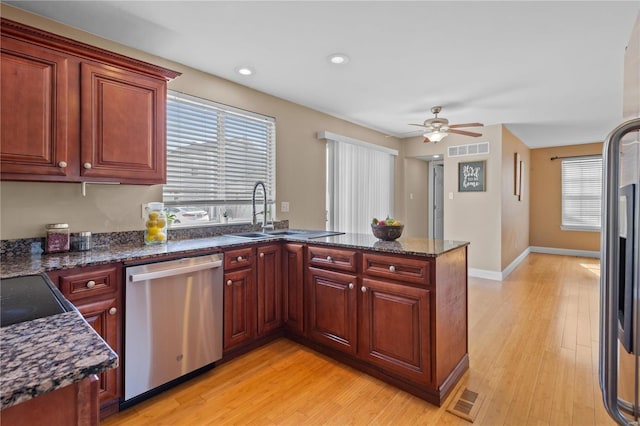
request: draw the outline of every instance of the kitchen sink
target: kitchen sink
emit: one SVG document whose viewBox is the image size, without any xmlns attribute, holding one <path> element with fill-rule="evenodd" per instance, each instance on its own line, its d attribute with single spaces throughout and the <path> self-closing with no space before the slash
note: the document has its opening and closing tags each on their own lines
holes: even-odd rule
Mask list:
<svg viewBox="0 0 640 426">
<path fill-rule="evenodd" d="M 233 234 L 229 236 L 244 238 L 253 239 L 269 238 L 271 235 L 263 233 L 255 232 L 248 232 L 250 233 L 234 234 Z"/>
<path fill-rule="evenodd" d="M 267 234 L 272 235 L 298 235 L 307 233 L 306 231 L 302 231 L 284 230 L 275 230 L 277 231 L 272 231 Z"/>
</svg>

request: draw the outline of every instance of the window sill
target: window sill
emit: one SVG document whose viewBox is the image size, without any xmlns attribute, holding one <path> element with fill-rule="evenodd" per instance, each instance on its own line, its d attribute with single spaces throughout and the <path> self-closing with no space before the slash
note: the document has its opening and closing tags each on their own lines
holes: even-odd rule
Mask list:
<svg viewBox="0 0 640 426">
<path fill-rule="evenodd" d="M 231 220 L 225 223 L 221 222 L 216 222 L 204 221 L 198 222 L 196 221 L 189 223 L 170 224 L 169 229 L 187 229 L 191 228 L 212 227 L 222 226 L 239 225 L 246 225 L 252 223 L 247 219 L 242 220 Z"/>
<path fill-rule="evenodd" d="M 561 225 L 561 227 L 560 227 L 562 231 L 572 231 L 591 232 L 595 232 L 600 233 L 602 228 L 598 227 L 574 226 L 566 225 Z"/>
</svg>

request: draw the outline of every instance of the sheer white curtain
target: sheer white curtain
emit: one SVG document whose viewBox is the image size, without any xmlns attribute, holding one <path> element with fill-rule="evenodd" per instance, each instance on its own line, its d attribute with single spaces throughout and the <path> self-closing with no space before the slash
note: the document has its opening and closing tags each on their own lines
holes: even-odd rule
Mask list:
<svg viewBox="0 0 640 426">
<path fill-rule="evenodd" d="M 394 162 L 396 153 L 392 150 L 366 143 L 356 143 L 327 139 L 327 193 L 328 229 L 352 233 L 371 233 L 370 224 L 373 217 L 381 219 L 393 215 Z"/>
</svg>

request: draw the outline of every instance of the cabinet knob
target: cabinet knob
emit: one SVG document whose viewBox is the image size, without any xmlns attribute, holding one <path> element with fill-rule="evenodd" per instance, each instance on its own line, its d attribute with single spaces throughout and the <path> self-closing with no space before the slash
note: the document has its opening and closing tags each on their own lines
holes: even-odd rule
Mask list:
<svg viewBox="0 0 640 426">
<path fill-rule="evenodd" d="M 91 280 L 87 282 L 86 287 L 90 289 L 94 287 L 95 287 L 96 283 L 95 281 Z"/>
<path fill-rule="evenodd" d="M 116 307 L 111 307 L 113 308 L 110 308 L 108 312 L 109 312 L 110 315 L 114 315 L 118 312 L 117 311 Z"/>
<path fill-rule="evenodd" d="M 264 253 L 261 253 L 259 254 L 260 258 L 264 258 Z"/>
<path fill-rule="evenodd" d="M 367 288 L 364 286 L 362 286 L 361 289 L 362 293 L 366 293 L 367 292 Z"/>
<path fill-rule="evenodd" d="M 68 164 L 64 161 L 61 161 L 58 163 L 58 167 L 61 168 L 66 168 Z"/>
<path fill-rule="evenodd" d="M 354 288 L 354 284 L 353 283 L 349 283 L 348 287 L 350 290 Z"/>
<path fill-rule="evenodd" d="M 243 260 L 242 256 L 238 256 L 237 259 L 238 262 L 244 261 Z"/>
<path fill-rule="evenodd" d="M 331 256 L 327 256 L 326 260 L 329 262 L 332 262 L 333 260 Z"/>
<path fill-rule="evenodd" d="M 226 286 L 232 286 L 233 283 L 232 280 L 227 280 L 226 284 L 228 285 Z"/>
<path fill-rule="evenodd" d="M 395 266 L 391 265 L 390 267 L 389 265 L 389 271 L 393 273 L 393 272 L 397 271 L 396 270 Z"/>
<path fill-rule="evenodd" d="M 83 165 L 84 169 L 90 169 L 92 168 L 92 164 L 88 162 L 85 162 Z"/>
</svg>

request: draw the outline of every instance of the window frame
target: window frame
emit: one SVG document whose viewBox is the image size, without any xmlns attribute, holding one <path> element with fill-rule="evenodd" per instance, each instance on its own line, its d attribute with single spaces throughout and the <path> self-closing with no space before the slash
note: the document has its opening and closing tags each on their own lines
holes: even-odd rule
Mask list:
<svg viewBox="0 0 640 426">
<path fill-rule="evenodd" d="M 597 232 L 601 232 L 602 211 L 603 181 L 603 160 L 601 155 L 587 155 L 563 158 L 561 164 L 561 223 L 560 228 L 564 231 L 574 231 Z M 571 165 L 576 164 L 574 168 L 583 167 L 587 162 L 592 163 L 599 162 L 597 173 L 591 173 L 590 179 L 596 178 L 599 179 L 600 189 L 596 203 L 591 202 L 592 206 L 597 205 L 599 210 L 598 221 L 591 224 L 577 224 L 575 218 L 585 220 L 595 215 L 584 214 L 584 209 L 581 210 L 579 215 L 572 213 L 567 205 L 570 197 L 578 197 L 577 199 L 586 204 L 594 197 L 594 194 L 588 194 L 590 188 L 586 186 L 579 187 L 580 194 L 568 194 L 568 185 L 576 185 L 577 176 L 567 176 L 571 172 L 565 169 Z M 574 174 L 581 173 L 577 170 L 572 170 Z M 569 177 L 573 180 L 568 181 Z"/>
<path fill-rule="evenodd" d="M 269 221 L 275 220 L 276 180 L 276 122 L 275 118 L 173 90 L 167 90 L 167 183 L 163 185 L 162 196 L 165 207 L 202 207 L 209 212 L 209 221 L 192 222 L 185 226 L 198 226 L 222 223 L 244 223 L 252 221 L 250 209 L 252 189 L 257 181 L 262 181 L 267 186 Z M 261 154 L 255 156 L 260 162 L 252 163 L 250 157 L 242 154 L 242 150 L 251 149 L 253 145 Z M 260 188 L 258 199 L 261 206 L 265 202 Z M 240 215 L 229 220 L 224 213 L 234 213 Z M 187 174 L 199 168 L 203 173 Z M 185 151 L 175 155 L 182 145 Z M 199 162 L 206 157 L 204 167 Z M 190 185 L 199 188 L 195 192 Z"/>
</svg>

